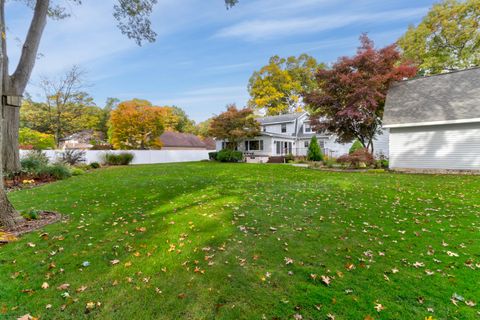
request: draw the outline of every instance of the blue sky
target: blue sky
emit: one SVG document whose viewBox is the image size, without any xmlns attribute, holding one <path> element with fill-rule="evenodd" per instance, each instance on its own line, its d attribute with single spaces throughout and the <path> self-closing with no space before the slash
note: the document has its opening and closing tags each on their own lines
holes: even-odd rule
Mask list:
<svg viewBox="0 0 480 320">
<path fill-rule="evenodd" d="M 182 107 L 195 121 L 201 121 L 224 110 L 226 104 L 235 102 L 241 107 L 248 101 L 247 83 L 252 73 L 268 62 L 269 57 L 273 55 L 287 56 L 308 53 L 321 62 L 332 63 L 337 57 L 353 54 L 358 44 L 358 36 L 366 31 L 379 47 L 394 42 L 406 29 L 409 25 L 418 23 L 435 1 L 428 0 L 240 0 L 239 5 L 227 11 L 222 0 L 160 0 L 152 17 L 154 29 L 158 34 L 157 42 L 139 47 L 116 29 L 112 14 L 113 0 L 84 0 L 82 6 L 70 6 L 71 18 L 61 21 L 49 21 L 45 33 L 32 80 L 27 90 L 36 99 L 41 99 L 38 81 L 41 76 L 57 77 L 74 65 L 78 65 L 86 70 L 87 90 L 95 99 L 97 105 L 103 106 L 107 97 L 116 97 L 122 100 L 137 98 L 147 99 L 158 105 L 176 105 Z M 20 51 L 20 40 L 24 38 L 32 12 L 15 2 L 8 2 L 7 17 L 10 63 L 13 69 Z"/>
</svg>

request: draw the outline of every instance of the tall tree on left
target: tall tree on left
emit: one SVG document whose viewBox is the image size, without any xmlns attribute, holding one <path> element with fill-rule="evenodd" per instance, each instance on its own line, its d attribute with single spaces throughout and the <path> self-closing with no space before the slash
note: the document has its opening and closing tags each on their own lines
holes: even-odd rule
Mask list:
<svg viewBox="0 0 480 320">
<path fill-rule="evenodd" d="M 0 0 L 0 32 L 1 36 L 0 47 L 0 94 L 1 110 L 0 131 L 1 135 L 0 142 L 0 181 L 0 225 L 9 228 L 14 228 L 21 218 L 7 199 L 3 184 L 3 171 L 18 171 L 20 167 L 18 146 L 19 118 L 19 109 L 21 105 L 21 98 L 30 79 L 36 60 L 40 43 L 48 18 L 55 19 L 63 19 L 68 17 L 70 13 L 60 4 L 67 2 L 80 5 L 82 0 L 17 0 L 32 8 L 33 15 L 22 49 L 21 55 L 16 69 L 11 75 L 8 68 L 8 59 L 5 11 L 6 0 Z M 153 42 L 157 34 L 152 30 L 150 18 L 154 6 L 159 0 L 117 0 L 113 8 L 113 14 L 118 22 L 117 26 L 121 32 L 141 45 L 143 41 Z M 234 6 L 239 0 L 224 0 L 227 8 Z"/>
</svg>

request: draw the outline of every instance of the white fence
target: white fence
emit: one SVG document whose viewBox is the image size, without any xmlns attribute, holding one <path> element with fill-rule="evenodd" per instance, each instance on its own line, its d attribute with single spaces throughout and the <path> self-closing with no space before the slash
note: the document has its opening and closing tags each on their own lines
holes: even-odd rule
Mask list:
<svg viewBox="0 0 480 320">
<path fill-rule="evenodd" d="M 107 153 L 119 153 L 126 152 L 134 154 L 134 158 L 131 164 L 153 164 L 164 163 L 187 162 L 207 160 L 209 159 L 208 153 L 216 150 L 123 150 L 107 151 L 103 150 L 99 151 L 90 150 L 85 151 L 86 163 L 91 163 L 93 162 L 104 163 L 104 155 Z M 46 150 L 43 151 L 52 162 L 61 159 L 62 157 L 63 150 Z M 25 150 L 20 150 L 20 157 L 21 157 L 30 151 Z"/>
</svg>

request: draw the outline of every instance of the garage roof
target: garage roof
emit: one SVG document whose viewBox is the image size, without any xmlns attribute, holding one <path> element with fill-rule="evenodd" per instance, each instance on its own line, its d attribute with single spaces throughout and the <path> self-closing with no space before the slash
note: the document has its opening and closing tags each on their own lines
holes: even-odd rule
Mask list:
<svg viewBox="0 0 480 320">
<path fill-rule="evenodd" d="M 433 125 L 453 123 L 457 123 L 480 122 L 480 68 L 474 68 L 465 70 L 404 81 L 393 84 L 390 89 L 387 96 L 383 122 L 385 127 L 403 127 L 425 125 Z"/>
</svg>

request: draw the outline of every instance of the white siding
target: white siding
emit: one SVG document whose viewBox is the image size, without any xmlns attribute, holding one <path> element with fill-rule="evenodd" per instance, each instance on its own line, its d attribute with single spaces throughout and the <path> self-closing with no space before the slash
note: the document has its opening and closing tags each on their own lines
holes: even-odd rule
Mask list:
<svg viewBox="0 0 480 320">
<path fill-rule="evenodd" d="M 283 123 L 287 125 L 286 126 L 287 132 L 282 132 L 281 130 L 282 124 L 277 124 L 265 125 L 266 129 L 266 132 L 272 133 L 283 134 L 294 134 L 295 132 L 295 123 L 293 122 L 289 122 L 287 123 Z"/>
<path fill-rule="evenodd" d="M 374 153 L 376 157 L 384 156 L 388 156 L 389 152 L 389 129 L 381 129 L 382 134 L 379 134 L 375 137 L 373 145 L 374 147 Z M 325 142 L 325 147 L 329 155 L 334 157 L 338 157 L 348 153 L 353 143 L 339 144 L 341 143 L 336 142 L 336 136 L 332 136 Z"/>
<path fill-rule="evenodd" d="M 480 170 L 480 123 L 475 123 L 471 124 L 461 124 L 402 128 L 394 128 L 390 129 L 390 168 L 417 169 L 441 169 L 464 170 Z"/>
</svg>

